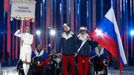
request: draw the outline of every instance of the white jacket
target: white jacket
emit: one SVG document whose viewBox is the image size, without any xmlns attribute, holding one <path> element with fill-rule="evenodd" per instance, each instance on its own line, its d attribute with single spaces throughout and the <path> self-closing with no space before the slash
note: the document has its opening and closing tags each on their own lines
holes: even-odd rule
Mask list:
<svg viewBox="0 0 134 75">
<path fill-rule="evenodd" d="M 33 42 L 33 35 L 29 33 L 20 33 L 20 30 L 17 30 L 14 35 L 21 38 L 23 41 L 23 45 L 31 45 Z"/>
</svg>

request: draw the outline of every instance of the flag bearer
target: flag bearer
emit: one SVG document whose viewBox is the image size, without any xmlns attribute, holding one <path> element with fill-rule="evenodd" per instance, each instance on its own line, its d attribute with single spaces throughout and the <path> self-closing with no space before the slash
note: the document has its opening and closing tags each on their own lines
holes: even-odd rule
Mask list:
<svg viewBox="0 0 134 75">
<path fill-rule="evenodd" d="M 80 32 L 77 36 L 77 45 L 78 43 L 77 48 L 79 48 L 84 40 L 85 41 L 86 41 L 80 50 L 77 54 L 78 60 L 78 71 L 79 75 L 88 75 L 89 65 L 89 60 L 90 46 L 92 42 L 89 35 L 86 33 L 87 29 L 87 28 L 83 26 L 81 27 L 80 28 Z"/>
</svg>

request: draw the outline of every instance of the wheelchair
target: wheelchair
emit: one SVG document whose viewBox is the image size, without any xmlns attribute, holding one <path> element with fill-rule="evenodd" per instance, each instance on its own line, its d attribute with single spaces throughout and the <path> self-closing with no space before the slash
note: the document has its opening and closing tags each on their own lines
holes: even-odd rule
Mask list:
<svg viewBox="0 0 134 75">
<path fill-rule="evenodd" d="M 33 57 L 35 58 L 31 60 L 33 61 L 31 62 L 29 71 L 28 75 L 46 75 L 46 65 L 39 63 L 38 59 L 40 58 L 38 57 Z"/>
<path fill-rule="evenodd" d="M 94 72 L 93 75 L 108 75 L 108 68 L 109 60 L 107 58 L 103 58 L 103 60 L 101 57 L 97 56 L 92 59 L 91 60 L 92 63 L 94 68 L 93 67 L 94 71 L 93 69 Z M 103 56 L 102 55 L 102 57 L 103 57 Z"/>
<path fill-rule="evenodd" d="M 46 68 L 46 75 L 63 75 L 62 70 L 62 66 L 61 57 L 57 56 L 52 56 L 54 55 L 50 56 L 50 60 L 49 63 Z"/>
</svg>

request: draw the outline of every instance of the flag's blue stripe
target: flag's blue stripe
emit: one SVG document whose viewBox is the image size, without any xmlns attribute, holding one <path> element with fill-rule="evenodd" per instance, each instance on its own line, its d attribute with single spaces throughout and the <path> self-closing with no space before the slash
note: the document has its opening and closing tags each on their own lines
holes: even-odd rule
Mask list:
<svg viewBox="0 0 134 75">
<path fill-rule="evenodd" d="M 114 24 L 105 17 L 98 25 L 99 29 L 101 29 L 105 34 L 106 32 L 108 36 L 112 38 L 111 39 L 115 40 L 116 44 L 117 43 L 118 46 L 117 38 L 116 33 L 115 35 Z M 119 46 L 116 47 L 118 47 L 118 53 L 119 59 L 123 64 L 123 61 L 121 57 L 119 51 L 120 53 L 119 48 Z"/>
<path fill-rule="evenodd" d="M 114 41 L 116 39 L 115 30 L 114 32 L 114 27 L 113 23 L 106 18 L 104 18 L 98 25 L 98 27 L 104 32 L 108 34 L 106 35 L 109 35 Z"/>
</svg>

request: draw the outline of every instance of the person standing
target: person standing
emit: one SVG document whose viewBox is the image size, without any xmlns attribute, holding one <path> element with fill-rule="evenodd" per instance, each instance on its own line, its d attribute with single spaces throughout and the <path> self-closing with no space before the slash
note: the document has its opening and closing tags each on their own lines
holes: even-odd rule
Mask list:
<svg viewBox="0 0 134 75">
<path fill-rule="evenodd" d="M 60 42 L 60 49 L 56 51 L 59 53 L 57 54 L 61 53 L 62 55 L 62 59 L 63 73 L 64 75 L 68 75 L 68 73 L 71 75 L 74 75 L 75 63 L 75 59 L 74 55 L 76 50 L 76 41 L 74 33 L 72 32 L 68 24 L 64 23 L 66 24 L 63 25 L 64 31 L 61 35 Z M 69 67 L 70 69 L 69 70 L 70 72 L 68 72 L 68 65 L 71 67 Z"/>
<path fill-rule="evenodd" d="M 90 50 L 90 46 L 92 43 L 92 42 L 89 35 L 86 33 L 87 29 L 87 28 L 82 26 L 81 28 L 80 26 L 80 32 L 77 36 L 77 45 L 78 43 L 77 47 L 79 48 L 83 42 L 84 40 L 85 42 L 83 46 L 82 46 L 80 50 L 77 54 L 78 62 L 78 71 L 79 75 L 88 75 L 89 65 L 89 58 Z"/>
<path fill-rule="evenodd" d="M 29 70 L 31 60 L 31 56 L 32 50 L 31 46 L 33 42 L 33 36 L 30 32 L 30 27 L 28 26 L 26 26 L 24 30 L 26 32 L 22 33 L 21 34 L 20 30 L 17 30 L 14 35 L 21 38 L 20 52 L 20 57 L 19 57 L 21 61 L 22 59 L 23 65 L 24 74 L 27 75 Z"/>
</svg>

